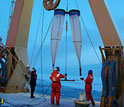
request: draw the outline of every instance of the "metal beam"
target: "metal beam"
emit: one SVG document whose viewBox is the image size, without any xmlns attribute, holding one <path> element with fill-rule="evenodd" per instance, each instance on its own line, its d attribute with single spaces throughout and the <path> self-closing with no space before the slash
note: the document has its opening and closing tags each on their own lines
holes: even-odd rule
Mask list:
<svg viewBox="0 0 124 107">
<path fill-rule="evenodd" d="M 119 37 L 118 33 L 114 24 L 112 20 L 112 18 L 109 11 L 108 10 L 105 0 L 89 0 L 89 3 L 93 14 L 97 25 L 101 36 L 102 40 L 104 44 L 104 46 L 122 46 L 122 44 Z"/>
</svg>

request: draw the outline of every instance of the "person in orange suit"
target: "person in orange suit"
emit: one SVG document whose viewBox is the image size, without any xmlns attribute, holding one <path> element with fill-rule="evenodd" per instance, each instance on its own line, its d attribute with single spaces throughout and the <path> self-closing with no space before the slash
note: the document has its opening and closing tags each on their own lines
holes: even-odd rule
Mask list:
<svg viewBox="0 0 124 107">
<path fill-rule="evenodd" d="M 93 76 L 93 72 L 94 71 L 90 70 L 88 71 L 88 75 L 86 79 L 82 78 L 79 78 L 85 82 L 85 89 L 87 101 L 91 100 L 93 107 L 95 104 L 95 103 L 92 97 L 91 93 L 92 89 Z"/>
<path fill-rule="evenodd" d="M 51 105 L 54 105 L 54 96 L 56 96 L 56 104 L 58 107 L 60 98 L 60 93 L 61 87 L 60 78 L 65 78 L 66 76 L 67 75 L 63 75 L 59 73 L 60 69 L 59 67 L 56 67 L 53 71 L 50 76 L 51 82 L 52 80 L 51 86 L 52 90 L 51 95 Z"/>
</svg>

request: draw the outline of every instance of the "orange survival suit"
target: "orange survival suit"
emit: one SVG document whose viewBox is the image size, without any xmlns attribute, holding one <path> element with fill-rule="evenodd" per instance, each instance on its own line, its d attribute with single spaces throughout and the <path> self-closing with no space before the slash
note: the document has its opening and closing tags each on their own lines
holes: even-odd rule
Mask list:
<svg viewBox="0 0 124 107">
<path fill-rule="evenodd" d="M 88 73 L 88 75 L 86 79 L 84 81 L 85 83 L 86 81 L 85 86 L 86 97 L 88 101 L 91 100 L 93 106 L 94 104 L 95 106 L 95 103 L 93 99 L 91 94 L 92 88 L 93 76 L 92 72 L 90 73 Z"/>
<path fill-rule="evenodd" d="M 66 76 L 61 74 L 60 74 L 56 68 L 55 71 L 54 69 L 50 76 L 50 78 L 52 82 L 51 86 L 52 90 L 51 95 L 51 103 L 53 106 L 54 102 L 54 97 L 56 94 L 56 105 L 59 105 L 60 95 L 60 91 L 61 87 L 60 78 L 64 78 Z"/>
</svg>

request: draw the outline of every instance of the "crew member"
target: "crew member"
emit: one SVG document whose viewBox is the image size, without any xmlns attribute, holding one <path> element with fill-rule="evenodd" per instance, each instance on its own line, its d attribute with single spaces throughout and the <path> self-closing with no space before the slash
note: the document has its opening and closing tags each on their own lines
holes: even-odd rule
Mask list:
<svg viewBox="0 0 124 107">
<path fill-rule="evenodd" d="M 2 37 L 0 35 L 0 48 L 4 48 L 4 45 L 2 41 Z"/>
<path fill-rule="evenodd" d="M 32 68 L 31 75 L 30 85 L 31 89 L 31 98 L 35 98 L 34 94 L 36 83 L 37 78 L 36 69 L 34 68 Z"/>
<path fill-rule="evenodd" d="M 28 63 L 26 67 L 27 69 L 27 73 L 25 75 L 26 80 L 27 80 L 28 82 L 31 77 L 30 73 L 31 75 L 30 66 Z"/>
<path fill-rule="evenodd" d="M 52 90 L 51 95 L 51 105 L 54 105 L 54 96 L 56 96 L 56 105 L 58 106 L 59 105 L 60 95 L 60 91 L 61 87 L 60 78 L 65 78 L 66 76 L 67 75 L 63 75 L 59 73 L 60 69 L 59 67 L 56 67 L 53 71 L 50 76 L 50 78 L 52 82 L 51 86 Z"/>
<path fill-rule="evenodd" d="M 0 58 L 4 58 L 6 61 L 5 57 L 4 46 L 4 45 L 2 41 L 1 35 L 0 37 Z"/>
<path fill-rule="evenodd" d="M 85 89 L 87 101 L 91 100 L 93 107 L 95 104 L 95 103 L 92 97 L 91 93 L 92 89 L 93 76 L 93 72 L 94 71 L 90 70 L 88 71 L 88 75 L 86 79 L 82 78 L 79 78 L 85 82 Z"/>
</svg>

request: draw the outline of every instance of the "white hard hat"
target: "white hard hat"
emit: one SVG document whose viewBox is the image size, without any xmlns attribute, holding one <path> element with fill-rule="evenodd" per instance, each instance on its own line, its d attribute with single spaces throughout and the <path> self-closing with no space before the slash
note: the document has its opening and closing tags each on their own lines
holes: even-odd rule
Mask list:
<svg viewBox="0 0 124 107">
<path fill-rule="evenodd" d="M 29 63 L 28 65 L 27 63 L 27 68 L 30 67 Z"/>
</svg>

